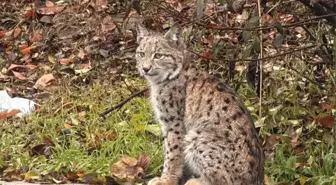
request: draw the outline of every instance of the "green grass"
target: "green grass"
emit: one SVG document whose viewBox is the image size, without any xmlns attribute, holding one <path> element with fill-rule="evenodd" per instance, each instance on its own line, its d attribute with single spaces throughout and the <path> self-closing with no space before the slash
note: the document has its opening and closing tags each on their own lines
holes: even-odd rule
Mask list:
<svg viewBox="0 0 336 185">
<path fill-rule="evenodd" d="M 126 96 L 129 94 L 121 85 L 117 85 L 112 88 L 100 85 L 97 83 L 80 91 L 68 93 L 61 92 L 55 93 L 53 97 L 46 102 L 41 103 L 41 109 L 35 112 L 30 116 L 23 119 L 10 119 L 6 121 L 2 121 L 0 140 L 0 167 L 8 167 L 23 169 L 23 171 L 35 171 L 39 174 L 47 174 L 52 171 L 63 172 L 81 170 L 85 170 L 89 172 L 94 172 L 103 175 L 108 175 L 112 164 L 118 161 L 121 157 L 126 156 L 137 157 L 143 153 L 148 154 L 151 158 L 151 164 L 145 175 L 155 174 L 159 173 L 162 156 L 161 138 L 157 134 L 158 125 L 155 122 L 146 97 L 139 97 L 134 99 L 119 110 L 112 112 L 103 122 L 98 116 L 107 106 L 115 104 L 122 99 L 121 95 Z M 33 148 L 40 144 L 44 144 L 50 142 L 53 144 L 51 153 L 40 151 L 43 155 L 32 155 Z M 109 134 L 114 135 L 109 138 L 103 138 Z M 151 133 L 152 129 L 156 135 Z M 67 125 L 72 125 L 68 129 Z"/>
</svg>

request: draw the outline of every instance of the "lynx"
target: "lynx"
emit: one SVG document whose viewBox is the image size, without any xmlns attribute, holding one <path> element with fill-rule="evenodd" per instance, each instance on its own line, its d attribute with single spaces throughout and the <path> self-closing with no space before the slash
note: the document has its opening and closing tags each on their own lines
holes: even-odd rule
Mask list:
<svg viewBox="0 0 336 185">
<path fill-rule="evenodd" d="M 164 139 L 164 162 L 162 175 L 149 181 L 148 185 L 177 185 L 185 174 L 183 168 L 191 171 L 194 177 L 188 180 L 185 185 L 261 185 L 264 181 L 264 155 L 253 121 L 247 109 L 234 92 L 223 83 L 212 77 L 208 73 L 200 71 L 192 65 L 191 55 L 188 51 L 181 35 L 180 25 L 174 24 L 166 34 L 152 33 L 139 24 L 137 28 L 137 44 L 136 55 L 137 67 L 141 75 L 145 77 L 150 86 L 150 99 L 156 117 L 160 123 Z"/>
</svg>

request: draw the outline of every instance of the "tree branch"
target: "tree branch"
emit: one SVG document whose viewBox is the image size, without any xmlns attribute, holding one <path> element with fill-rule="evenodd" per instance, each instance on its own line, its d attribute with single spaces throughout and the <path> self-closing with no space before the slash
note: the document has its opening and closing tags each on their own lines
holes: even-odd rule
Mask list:
<svg viewBox="0 0 336 185">
<path fill-rule="evenodd" d="M 331 11 L 331 6 L 330 6 L 325 7 L 324 4 L 319 2 L 320 1 L 312 0 L 298 0 L 302 3 L 308 7 L 317 15 L 323 16 L 326 15 L 331 15 L 336 13 L 334 12 Z M 328 17 L 324 17 L 327 21 L 334 25 L 336 25 L 336 16 L 326 16 Z M 330 5 L 333 3 L 335 7 L 335 2 L 331 2 L 330 0 Z"/>
<path fill-rule="evenodd" d="M 200 26 L 210 29 L 219 30 L 224 30 L 222 31 L 229 30 L 234 30 L 251 31 L 257 31 L 270 29 L 275 27 L 273 26 L 265 26 L 249 28 L 231 27 L 212 26 L 211 26 L 198 22 L 192 22 L 192 23 L 197 25 Z M 310 24 L 310 21 L 316 20 L 324 18 L 333 17 L 331 16 L 336 16 L 336 13 L 332 13 L 332 14 L 318 16 L 308 19 L 307 19 L 290 24 L 285 24 L 281 26 L 285 28 L 291 27 L 308 24 Z"/>
<path fill-rule="evenodd" d="M 300 47 L 302 48 L 295 49 L 285 52 L 278 54 L 272 55 L 257 59 L 257 60 L 265 60 L 279 57 L 285 55 L 290 54 L 295 52 L 300 51 L 311 48 L 318 46 L 320 45 L 309 45 L 311 46 Z M 247 58 L 230 60 L 228 59 L 224 59 L 212 57 L 208 57 L 200 54 L 190 50 L 189 51 L 196 55 L 206 59 L 213 60 L 218 60 L 228 62 L 246 61 L 255 61 L 256 59 L 245 59 Z"/>
</svg>

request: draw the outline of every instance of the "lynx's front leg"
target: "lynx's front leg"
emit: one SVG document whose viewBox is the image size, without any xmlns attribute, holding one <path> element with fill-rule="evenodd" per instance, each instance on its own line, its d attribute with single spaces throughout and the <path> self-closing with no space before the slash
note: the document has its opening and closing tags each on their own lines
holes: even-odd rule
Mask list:
<svg viewBox="0 0 336 185">
<path fill-rule="evenodd" d="M 170 116 L 167 118 L 162 118 L 163 123 L 164 125 L 162 129 L 164 129 L 165 136 L 164 145 L 164 152 L 165 150 L 164 159 L 164 163 L 162 176 L 153 179 L 149 181 L 148 185 L 177 185 L 180 177 L 182 176 L 183 166 L 184 161 L 183 150 L 183 144 L 184 130 L 183 123 L 178 121 L 177 123 L 175 120 L 176 119 L 174 116 Z"/>
</svg>

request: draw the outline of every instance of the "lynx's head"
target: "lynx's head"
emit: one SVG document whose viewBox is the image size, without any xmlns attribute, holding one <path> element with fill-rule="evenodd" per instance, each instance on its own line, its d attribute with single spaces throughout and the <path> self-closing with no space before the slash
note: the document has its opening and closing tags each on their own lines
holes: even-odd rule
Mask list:
<svg viewBox="0 0 336 185">
<path fill-rule="evenodd" d="M 150 83 L 155 84 L 168 80 L 175 78 L 180 72 L 183 66 L 185 46 L 182 39 L 180 35 L 180 27 L 176 24 L 174 24 L 167 33 L 163 35 L 154 33 L 152 35 L 150 32 L 140 25 L 137 26 L 137 40 L 138 46 L 136 50 L 136 55 L 137 67 L 141 75 L 145 76 Z"/>
</svg>

